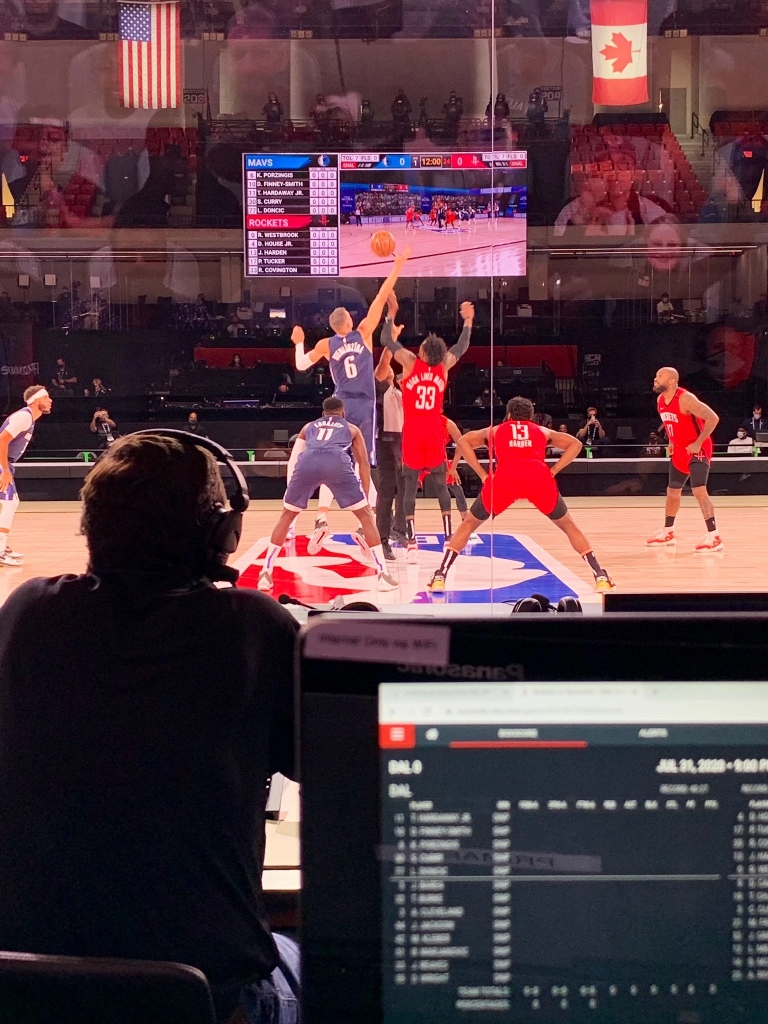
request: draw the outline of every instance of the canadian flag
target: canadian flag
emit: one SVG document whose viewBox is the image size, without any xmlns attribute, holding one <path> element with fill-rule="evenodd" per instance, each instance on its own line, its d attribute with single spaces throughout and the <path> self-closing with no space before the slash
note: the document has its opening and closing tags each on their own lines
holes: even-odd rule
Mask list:
<svg viewBox="0 0 768 1024">
<path fill-rule="evenodd" d="M 591 0 L 591 23 L 593 66 L 593 104 L 616 106 L 636 105 L 648 102 L 647 55 L 647 0 Z"/>
</svg>

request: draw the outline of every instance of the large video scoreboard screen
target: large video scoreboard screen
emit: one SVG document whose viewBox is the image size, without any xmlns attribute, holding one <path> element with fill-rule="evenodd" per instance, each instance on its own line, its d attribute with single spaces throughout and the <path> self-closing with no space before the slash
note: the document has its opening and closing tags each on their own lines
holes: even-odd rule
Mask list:
<svg viewBox="0 0 768 1024">
<path fill-rule="evenodd" d="M 369 242 L 376 231 L 387 230 L 394 236 L 398 250 L 408 243 L 413 249 L 407 276 L 432 277 L 524 276 L 526 272 L 527 155 L 525 151 L 485 153 L 446 153 L 244 154 L 244 219 L 246 276 L 345 277 L 381 277 L 387 272 L 389 260 L 375 256 Z"/>
</svg>

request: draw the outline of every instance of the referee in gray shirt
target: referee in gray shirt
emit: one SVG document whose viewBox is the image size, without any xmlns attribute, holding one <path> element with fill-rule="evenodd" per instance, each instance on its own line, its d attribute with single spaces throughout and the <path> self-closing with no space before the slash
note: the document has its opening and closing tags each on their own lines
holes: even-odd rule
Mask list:
<svg viewBox="0 0 768 1024">
<path fill-rule="evenodd" d="M 383 351 L 375 372 L 377 399 L 377 479 L 378 499 L 376 512 L 377 526 L 381 537 L 384 554 L 387 561 L 396 559 L 390 545 L 390 535 L 404 544 L 406 527 L 403 506 L 404 486 L 402 468 L 402 442 L 403 414 L 402 395 L 391 364 L 392 355 L 387 346 L 396 310 L 390 304 L 382 332 L 381 340 Z M 393 524 L 393 503 L 394 507 L 394 529 Z"/>
</svg>

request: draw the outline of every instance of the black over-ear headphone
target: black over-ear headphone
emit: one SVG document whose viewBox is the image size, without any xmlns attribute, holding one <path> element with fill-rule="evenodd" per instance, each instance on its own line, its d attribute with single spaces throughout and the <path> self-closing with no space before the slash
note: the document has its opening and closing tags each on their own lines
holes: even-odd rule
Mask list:
<svg viewBox="0 0 768 1024">
<path fill-rule="evenodd" d="M 582 613 L 582 608 L 580 601 L 572 596 L 567 596 L 560 599 L 555 607 L 545 595 L 534 594 L 529 597 L 522 598 L 514 602 L 510 601 L 504 603 L 511 604 L 513 613 Z"/>
<path fill-rule="evenodd" d="M 211 581 L 237 582 L 239 571 L 225 564 L 227 557 L 235 552 L 238 546 L 242 530 L 242 515 L 249 505 L 249 494 L 246 480 L 230 452 L 214 441 L 186 431 L 173 429 L 144 429 L 134 435 L 155 435 L 172 438 L 188 446 L 201 448 L 211 453 L 217 460 L 227 466 L 236 484 L 236 489 L 229 502 L 229 511 L 218 501 L 202 523 L 204 551 L 204 575 Z"/>
</svg>

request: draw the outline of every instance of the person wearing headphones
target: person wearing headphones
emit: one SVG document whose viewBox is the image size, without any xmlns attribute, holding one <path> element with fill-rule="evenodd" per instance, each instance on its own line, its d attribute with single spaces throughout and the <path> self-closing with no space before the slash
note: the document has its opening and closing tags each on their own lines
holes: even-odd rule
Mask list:
<svg viewBox="0 0 768 1024">
<path fill-rule="evenodd" d="M 209 440 L 161 430 L 130 434 L 115 441 L 89 472 L 82 491 L 82 529 L 89 550 L 86 573 L 26 581 L 6 601 L 0 621 L 0 925 L 0 949 L 53 954 L 177 961 L 202 969 L 211 985 L 218 1022 L 272 1020 L 266 1008 L 293 1002 L 294 1018 L 298 991 L 298 949 L 290 939 L 270 934 L 261 891 L 267 785 L 274 772 L 295 778 L 293 680 L 295 621 L 278 603 L 254 590 L 214 587 L 213 582 L 238 578 L 225 561 L 237 546 L 248 496 L 244 480 L 226 452 Z M 213 452 L 226 459 L 238 487 L 227 511 L 224 485 Z"/>
</svg>

